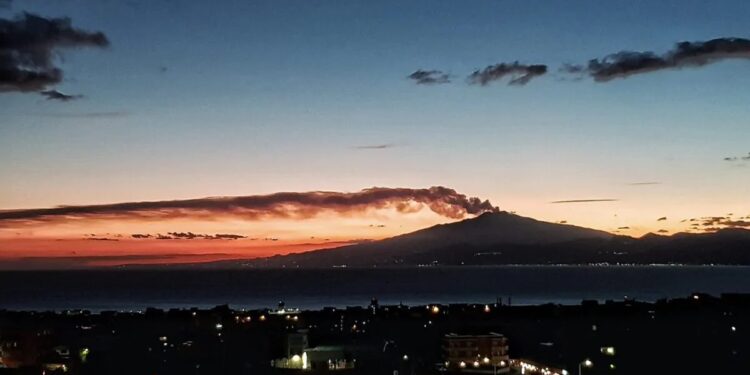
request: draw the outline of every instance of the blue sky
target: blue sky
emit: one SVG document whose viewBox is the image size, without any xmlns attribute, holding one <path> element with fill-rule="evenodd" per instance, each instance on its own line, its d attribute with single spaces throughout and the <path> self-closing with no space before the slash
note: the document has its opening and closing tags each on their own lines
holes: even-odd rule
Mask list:
<svg viewBox="0 0 750 375">
<path fill-rule="evenodd" d="M 491 200 L 502 208 L 549 220 L 564 220 L 610 230 L 623 225 L 652 230 L 656 216 L 719 215 L 734 211 L 750 214 L 750 169 L 721 159 L 750 152 L 750 61 L 738 59 L 695 68 L 654 72 L 600 83 L 587 79 L 576 81 L 556 70 L 564 63 L 581 63 L 623 50 L 666 52 L 678 41 L 700 41 L 722 37 L 750 37 L 750 3 L 743 1 L 222 1 L 17 1 L 0 13 L 6 19 L 24 10 L 47 17 L 71 17 L 74 27 L 105 32 L 111 43 L 110 48 L 62 50 L 65 81 L 55 88 L 65 93 L 85 95 L 80 101 L 56 102 L 32 93 L 0 93 L 0 180 L 0 208 L 14 208 L 314 190 L 352 191 L 371 186 L 446 186 Z M 498 82 L 481 88 L 463 82 L 470 72 L 498 62 L 549 63 L 550 73 L 518 88 Z M 438 69 L 454 75 L 451 85 L 418 86 L 405 77 L 417 69 Z M 555 199 L 616 198 L 619 202 L 593 205 L 549 205 Z M 386 149 L 362 150 L 356 146 L 390 144 Z M 661 184 L 635 187 L 627 183 L 653 181 Z"/>
</svg>

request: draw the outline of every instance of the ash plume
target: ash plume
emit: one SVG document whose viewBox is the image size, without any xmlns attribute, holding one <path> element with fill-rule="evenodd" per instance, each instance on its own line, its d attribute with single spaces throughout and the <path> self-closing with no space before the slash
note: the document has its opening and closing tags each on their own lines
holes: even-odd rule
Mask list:
<svg viewBox="0 0 750 375">
<path fill-rule="evenodd" d="M 0 211 L 0 226 L 6 226 L 25 223 L 29 224 L 82 219 L 126 219 L 155 220 L 189 218 L 206 220 L 221 217 L 230 217 L 248 220 L 260 220 L 270 218 L 282 218 L 299 219 L 310 218 L 322 213 L 328 212 L 347 214 L 362 212 L 372 209 L 393 209 L 403 213 L 416 212 L 425 207 L 440 215 L 458 220 L 468 215 L 477 215 L 487 212 L 496 212 L 500 210 L 488 201 L 475 197 L 469 197 L 449 188 L 436 186 L 423 189 L 374 187 L 355 192 L 314 191 L 310 192 L 282 192 L 266 195 L 259 195 L 224 197 L 211 197 L 185 200 L 130 202 L 98 205 L 62 206 L 50 208 L 28 209 Z"/>
</svg>

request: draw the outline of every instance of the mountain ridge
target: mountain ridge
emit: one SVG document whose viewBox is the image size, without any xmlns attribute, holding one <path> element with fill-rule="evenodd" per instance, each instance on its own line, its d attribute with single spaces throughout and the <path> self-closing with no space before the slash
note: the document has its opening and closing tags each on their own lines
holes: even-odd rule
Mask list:
<svg viewBox="0 0 750 375">
<path fill-rule="evenodd" d="M 506 212 L 494 212 L 457 222 L 437 225 L 381 240 L 333 248 L 256 259 L 240 262 L 241 266 L 263 268 L 419 266 L 430 265 L 496 265 L 519 264 L 736 264 L 750 265 L 750 231 L 739 228 L 729 228 L 710 233 L 678 233 L 668 236 L 653 234 L 636 238 L 578 226 L 546 222 Z"/>
</svg>

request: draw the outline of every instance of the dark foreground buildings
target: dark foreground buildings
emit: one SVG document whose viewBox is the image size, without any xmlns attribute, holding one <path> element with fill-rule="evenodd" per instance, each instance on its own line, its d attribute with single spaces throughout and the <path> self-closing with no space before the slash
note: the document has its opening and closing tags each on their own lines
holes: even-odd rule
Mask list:
<svg viewBox="0 0 750 375">
<path fill-rule="evenodd" d="M 750 295 L 728 295 L 717 297 L 695 293 L 687 298 L 647 303 L 627 300 L 603 303 L 588 300 L 577 306 L 542 305 L 538 306 L 511 306 L 475 304 L 414 306 L 386 306 L 352 307 L 344 309 L 328 308 L 319 311 L 275 310 L 240 311 L 223 306 L 208 310 L 148 310 L 141 312 L 104 312 L 95 314 L 84 311 L 48 312 L 24 312 L 0 311 L 0 374 L 297 374 L 330 372 L 344 374 L 503 374 L 512 373 L 556 375 L 580 374 L 693 374 L 750 373 Z"/>
</svg>

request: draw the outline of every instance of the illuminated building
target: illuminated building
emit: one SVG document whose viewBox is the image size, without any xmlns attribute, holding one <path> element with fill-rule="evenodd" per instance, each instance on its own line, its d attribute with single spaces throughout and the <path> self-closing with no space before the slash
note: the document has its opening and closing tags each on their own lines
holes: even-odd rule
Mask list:
<svg viewBox="0 0 750 375">
<path fill-rule="evenodd" d="M 443 341 L 443 355 L 446 368 L 463 372 L 486 373 L 508 373 L 510 370 L 510 362 L 508 352 L 508 340 L 502 335 L 497 333 L 493 333 L 481 335 L 460 335 L 453 333 L 444 336 Z"/>
<path fill-rule="evenodd" d="M 271 364 L 273 367 L 293 370 L 314 371 L 349 370 L 355 368 L 356 360 L 349 352 L 342 347 L 336 346 L 320 346 L 312 348 L 307 348 L 301 355 L 297 354 L 285 358 L 273 360 Z"/>
<path fill-rule="evenodd" d="M 302 355 L 308 347 L 308 338 L 306 330 L 301 330 L 294 333 L 289 333 L 286 337 L 285 348 L 286 356 L 290 358 L 295 355 Z"/>
</svg>

